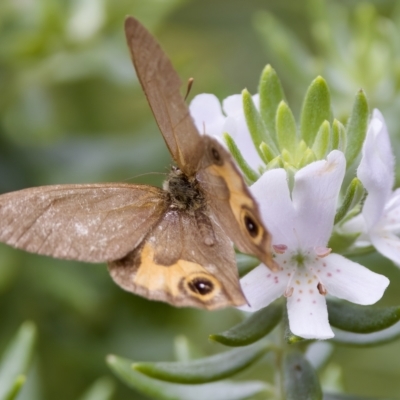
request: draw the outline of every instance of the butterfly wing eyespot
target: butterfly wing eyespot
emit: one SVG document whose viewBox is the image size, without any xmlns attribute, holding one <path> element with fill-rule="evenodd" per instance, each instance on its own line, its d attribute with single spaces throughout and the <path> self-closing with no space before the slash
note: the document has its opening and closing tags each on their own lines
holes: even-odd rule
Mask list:
<svg viewBox="0 0 400 400">
<path fill-rule="evenodd" d="M 221 283 L 214 277 L 206 273 L 199 272 L 188 275 L 184 279 L 184 289 L 186 293 L 204 302 L 210 301 L 222 291 Z"/>
<path fill-rule="evenodd" d="M 259 226 L 251 216 L 247 214 L 245 214 L 244 217 L 244 224 L 247 231 L 251 237 L 255 238 L 257 237 L 260 230 Z"/>
<path fill-rule="evenodd" d="M 214 290 L 214 286 L 212 282 L 208 279 L 203 277 L 199 278 L 195 278 L 188 282 L 188 286 L 191 291 L 198 294 L 202 295 L 206 295 L 210 293 Z"/>
<path fill-rule="evenodd" d="M 222 166 L 224 163 L 223 155 L 222 155 L 220 150 L 217 148 L 216 143 L 213 143 L 209 148 L 209 150 L 210 158 L 213 164 L 220 166 Z"/>
</svg>

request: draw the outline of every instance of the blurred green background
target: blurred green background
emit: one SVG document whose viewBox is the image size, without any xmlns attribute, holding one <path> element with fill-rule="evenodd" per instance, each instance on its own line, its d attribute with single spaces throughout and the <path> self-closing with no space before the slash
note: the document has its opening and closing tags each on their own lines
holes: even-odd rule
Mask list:
<svg viewBox="0 0 400 400">
<path fill-rule="evenodd" d="M 270 62 L 281 78 L 290 105 L 295 112 L 300 109 L 302 97 L 312 78 L 322 73 L 331 88 L 335 112 L 344 122 L 358 87 L 366 89 L 371 107 L 379 107 L 388 120 L 391 131 L 398 143 L 400 132 L 396 116 L 400 110 L 399 75 L 400 67 L 399 18 L 395 0 L 379 0 L 362 4 L 358 1 L 221 0 L 0 0 L 0 193 L 32 186 L 67 183 L 84 183 L 117 181 L 161 184 L 171 160 L 134 73 L 123 34 L 123 18 L 129 13 L 142 21 L 160 41 L 183 80 L 194 76 L 195 82 L 191 97 L 198 93 L 214 93 L 221 99 L 247 88 L 255 94 L 261 69 Z M 37 323 L 39 340 L 32 372 L 20 398 L 25 400 L 76 399 L 99 377 L 111 375 L 104 361 L 107 354 L 112 353 L 138 360 L 174 360 L 174 339 L 184 334 L 206 354 L 222 351 L 222 347 L 208 342 L 207 335 L 228 328 L 241 318 L 236 310 L 210 312 L 188 309 L 177 309 L 123 292 L 110 279 L 105 265 L 93 265 L 57 260 L 25 253 L 0 245 L 0 352 L 22 322 L 28 319 Z M 355 394 L 399 398 L 400 380 L 400 342 L 367 349 L 338 348 L 332 359 L 331 369 L 339 365 L 338 379 L 346 390 Z M 360 262 L 388 275 L 392 282 L 381 304 L 400 304 L 400 271 L 382 257 L 363 257 Z M 143 399 L 115 379 L 115 399 Z M 247 377 L 267 378 L 272 372 L 265 362 L 245 373 Z"/>
</svg>

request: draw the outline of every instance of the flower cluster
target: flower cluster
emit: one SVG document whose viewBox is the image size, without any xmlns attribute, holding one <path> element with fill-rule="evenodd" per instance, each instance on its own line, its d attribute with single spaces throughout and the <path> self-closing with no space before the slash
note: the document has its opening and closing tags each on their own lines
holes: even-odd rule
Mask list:
<svg viewBox="0 0 400 400">
<path fill-rule="evenodd" d="M 296 171 L 290 183 L 288 170 L 284 168 L 267 169 L 251 187 L 251 191 L 259 203 L 263 219 L 273 238 L 273 255 L 280 268 L 276 273 L 261 263 L 241 279 L 242 287 L 249 304 L 240 308 L 245 311 L 256 311 L 268 305 L 283 294 L 287 299 L 287 311 L 291 333 L 304 338 L 326 339 L 335 336 L 329 324 L 326 300 L 327 295 L 363 305 L 373 304 L 381 298 L 389 283 L 387 277 L 371 271 L 358 263 L 332 251 L 328 244 L 335 227 L 335 216 L 346 170 L 346 158 L 344 152 L 337 149 L 331 149 L 324 158 L 311 162 Z M 385 122 L 379 111 L 374 110 L 362 147 L 362 157 L 356 174 L 368 193 L 359 215 L 348 213 L 348 218 L 337 229 L 355 234 L 357 239 L 352 246 L 357 247 L 373 245 L 378 251 L 400 265 L 400 240 L 397 235 L 400 231 L 400 190 L 392 191 L 394 180 L 394 159 Z M 253 168 L 259 168 L 262 163 L 247 126 L 240 95 L 231 96 L 224 100 L 222 108 L 216 97 L 209 94 L 203 94 L 194 98 L 189 107 L 198 129 L 221 138 L 226 131 L 234 139 L 247 162 Z M 259 108 L 259 97 L 253 96 L 254 105 Z"/>
</svg>

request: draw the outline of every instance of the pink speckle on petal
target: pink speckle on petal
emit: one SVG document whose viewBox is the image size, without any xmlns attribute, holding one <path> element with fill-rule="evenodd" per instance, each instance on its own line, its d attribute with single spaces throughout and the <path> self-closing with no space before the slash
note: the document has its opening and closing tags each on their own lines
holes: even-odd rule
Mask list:
<svg viewBox="0 0 400 400">
<path fill-rule="evenodd" d="M 298 297 L 297 302 L 301 302 L 301 299 L 299 298 Z"/>
<path fill-rule="evenodd" d="M 270 278 L 271 276 L 271 274 L 269 274 L 268 273 L 267 278 Z"/>
<path fill-rule="evenodd" d="M 331 273 L 327 273 L 327 276 L 330 277 L 333 275 Z"/>
<path fill-rule="evenodd" d="M 316 304 L 316 302 L 317 301 L 313 300 L 313 304 Z"/>
<path fill-rule="evenodd" d="M 339 273 L 342 271 L 339 269 L 335 270 Z"/>
</svg>

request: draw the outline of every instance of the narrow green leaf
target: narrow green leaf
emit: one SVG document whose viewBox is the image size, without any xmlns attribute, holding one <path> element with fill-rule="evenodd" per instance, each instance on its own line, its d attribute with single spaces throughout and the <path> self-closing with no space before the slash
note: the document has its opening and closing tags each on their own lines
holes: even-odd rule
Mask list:
<svg viewBox="0 0 400 400">
<path fill-rule="evenodd" d="M 276 168 L 282 168 L 284 164 L 283 163 L 281 156 L 277 156 L 267 164 L 266 169 L 267 170 L 273 169 Z"/>
<path fill-rule="evenodd" d="M 239 276 L 243 276 L 260 264 L 260 262 L 256 257 L 246 254 L 240 253 L 236 253 L 236 261 L 239 272 Z"/>
<path fill-rule="evenodd" d="M 298 164 L 298 169 L 302 168 L 307 165 L 315 161 L 316 161 L 316 157 L 312 149 L 308 148 L 304 153 Z"/>
<path fill-rule="evenodd" d="M 347 142 L 345 154 L 347 163 L 347 167 L 349 168 L 361 150 L 365 138 L 368 125 L 369 111 L 367 99 L 364 92 L 361 89 L 356 95 L 351 115 L 346 129 L 347 135 Z"/>
<path fill-rule="evenodd" d="M 277 153 L 272 150 L 270 146 L 269 146 L 264 142 L 263 141 L 260 145 L 260 152 L 262 160 L 267 164 L 274 159 L 277 155 Z"/>
<path fill-rule="evenodd" d="M 229 150 L 239 167 L 242 171 L 247 179 L 252 183 L 258 180 L 259 174 L 251 168 L 247 162 L 242 155 L 240 151 L 232 137 L 228 133 L 224 133 L 223 137 L 227 146 Z"/>
<path fill-rule="evenodd" d="M 367 397 L 363 397 L 351 395 L 339 393 L 325 393 L 323 397 L 323 400 L 391 400 L 388 398 L 384 398 L 384 399 L 380 397 L 379 399 L 377 398 Z"/>
<path fill-rule="evenodd" d="M 156 363 L 144 362 L 136 363 L 132 364 L 132 368 L 144 374 L 156 379 L 177 383 L 194 384 L 211 382 L 229 377 L 246 368 L 258 360 L 270 347 L 264 343 L 258 343 L 253 345 L 229 351 L 201 359 L 198 359 L 186 362 L 154 362 Z"/>
<path fill-rule="evenodd" d="M 340 207 L 336 213 L 334 221 L 334 224 L 336 224 L 342 220 L 346 215 L 354 206 L 360 202 L 364 195 L 364 188 L 361 182 L 358 178 L 354 178 L 351 182 L 346 191 L 344 198 Z"/>
<path fill-rule="evenodd" d="M 379 331 L 367 334 L 347 332 L 334 328 L 334 333 L 335 335 L 332 341 L 338 344 L 351 346 L 356 347 L 366 347 L 375 346 L 391 342 L 400 338 L 400 322 L 397 323 L 388 328 L 384 330 Z"/>
<path fill-rule="evenodd" d="M 225 345 L 234 347 L 239 346 L 246 346 L 257 341 L 272 331 L 282 318 L 283 310 L 283 304 L 280 302 L 274 302 L 268 306 L 252 314 L 246 319 L 228 330 L 218 334 L 209 335 L 210 340 L 216 341 Z"/>
<path fill-rule="evenodd" d="M 219 400 L 239 400 L 253 398 L 256 394 L 261 393 L 267 395 L 270 391 L 270 386 L 260 381 L 234 382 L 228 381 L 195 385 L 186 385 L 160 381 L 149 377 L 133 369 L 131 361 L 113 355 L 107 356 L 107 362 L 109 366 L 118 377 L 131 387 L 153 399 L 168 400 L 202 400 L 206 399 Z"/>
<path fill-rule="evenodd" d="M 326 120 L 330 120 L 331 111 L 329 90 L 326 82 L 322 77 L 318 76 L 311 84 L 308 89 L 303 102 L 300 121 L 300 129 L 301 137 L 310 148 L 312 146 L 320 126 Z"/>
<path fill-rule="evenodd" d="M 359 236 L 360 236 L 361 232 L 357 233 L 345 233 L 334 231 L 333 232 L 328 243 L 328 247 L 332 249 L 332 252 L 340 254 L 348 253 L 346 253 L 348 249 L 352 246 Z"/>
<path fill-rule="evenodd" d="M 315 372 L 308 361 L 304 358 L 302 354 L 296 352 L 287 354 L 285 359 L 283 368 L 284 372 L 284 384 L 285 400 L 322 400 L 322 392 L 318 378 Z"/>
<path fill-rule="evenodd" d="M 178 361 L 189 361 L 198 358 L 205 357 L 202 351 L 184 335 L 179 335 L 175 337 L 174 344 L 174 349 L 175 359 Z"/>
<path fill-rule="evenodd" d="M 276 114 L 276 131 L 278 146 L 281 151 L 285 149 L 294 155 L 297 145 L 297 138 L 296 125 L 294 117 L 290 109 L 287 104 L 283 101 L 281 101 L 278 107 Z"/>
<path fill-rule="evenodd" d="M 6 349 L 0 361 L 0 399 L 7 399 L 18 386 L 18 382 L 22 384 L 21 377 L 27 372 L 31 359 L 36 338 L 36 327 L 30 322 L 24 322 Z"/>
<path fill-rule="evenodd" d="M 273 140 L 276 140 L 275 125 L 275 116 L 278 105 L 285 98 L 281 83 L 274 69 L 268 64 L 262 72 L 259 86 L 260 106 L 260 113 L 265 125 Z"/>
<path fill-rule="evenodd" d="M 328 151 L 330 138 L 331 134 L 330 133 L 330 125 L 329 123 L 326 119 L 321 125 L 319 129 L 316 137 L 313 144 L 312 149 L 315 155 L 318 160 L 325 158 L 326 155 Z"/>
<path fill-rule="evenodd" d="M 26 376 L 24 375 L 19 375 L 15 380 L 12 385 L 10 385 L 8 394 L 7 392 L 2 399 L 7 400 L 15 400 L 19 394 L 26 380 Z"/>
<path fill-rule="evenodd" d="M 362 306 L 355 304 L 342 301 L 327 299 L 327 303 L 329 316 L 329 321 L 331 325 L 345 331 L 356 333 L 370 333 L 383 330 L 393 325 L 400 320 L 400 306 L 386 307 L 376 308 L 378 307 Z"/>
<path fill-rule="evenodd" d="M 332 126 L 332 132 L 331 149 L 334 150 L 336 149 L 345 152 L 347 143 L 347 136 L 345 127 L 336 119 L 334 119 Z"/>
<path fill-rule="evenodd" d="M 115 391 L 115 386 L 113 381 L 108 377 L 102 377 L 95 381 L 84 394 L 79 400 L 111 400 Z"/>
<path fill-rule="evenodd" d="M 269 135 L 262 119 L 254 103 L 251 95 L 246 88 L 242 91 L 243 109 L 247 125 L 254 144 L 261 158 L 263 156 L 260 149 L 261 142 L 267 143 L 274 151 L 274 144 Z"/>
</svg>

